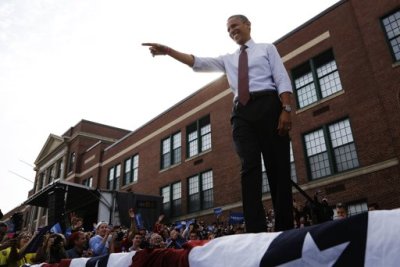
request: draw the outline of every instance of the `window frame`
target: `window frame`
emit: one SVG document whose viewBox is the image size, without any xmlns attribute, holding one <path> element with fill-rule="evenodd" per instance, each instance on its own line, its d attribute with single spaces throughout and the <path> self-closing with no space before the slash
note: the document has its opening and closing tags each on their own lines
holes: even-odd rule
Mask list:
<svg viewBox="0 0 400 267">
<path fill-rule="evenodd" d="M 64 166 L 63 160 L 62 158 L 58 160 L 57 159 L 56 166 L 56 170 L 55 179 L 57 179 L 61 178 L 63 172 Z"/>
<path fill-rule="evenodd" d="M 120 189 L 121 183 L 120 183 L 122 171 L 122 168 L 121 163 L 119 163 L 109 168 L 107 174 L 107 187 L 105 187 L 109 190 L 116 190 Z M 113 176 L 113 179 L 110 180 L 110 176 L 112 172 Z M 112 182 L 112 187 L 110 186 L 111 184 Z M 118 173 L 119 171 L 119 175 L 117 175 Z"/>
<path fill-rule="evenodd" d="M 358 168 L 360 165 L 356 144 L 352 128 L 351 122 L 349 117 L 345 117 L 340 119 L 339 119 L 329 123 L 321 125 L 321 126 L 310 131 L 306 132 L 302 135 L 303 146 L 307 172 L 308 177 L 308 181 L 312 181 L 325 178 L 336 174 L 346 172 L 350 170 Z M 338 163 L 335 157 L 335 148 L 342 147 L 353 144 L 356 155 L 357 165 L 354 167 L 341 170 L 338 169 Z M 352 142 L 348 142 L 339 146 L 334 147 L 332 143 L 332 137 L 330 133 L 329 128 L 330 126 L 347 121 L 348 121 L 350 132 L 351 130 Z M 307 152 L 307 148 L 306 135 L 322 130 L 324 140 L 326 148 L 326 152 L 320 152 L 309 156 Z M 329 163 L 329 169 L 330 173 L 326 175 L 319 176 L 313 179 L 310 158 L 314 156 L 327 152 L 327 159 Z"/>
<path fill-rule="evenodd" d="M 192 158 L 204 152 L 212 149 L 212 134 L 211 119 L 209 114 L 205 116 L 186 126 L 186 158 Z M 196 150 L 197 150 L 193 155 L 191 152 L 191 144 L 193 143 L 196 142 Z M 209 131 L 204 134 L 202 134 L 202 129 L 207 126 L 209 126 Z M 190 136 L 192 133 L 196 133 L 196 138 L 192 140 L 190 140 Z M 210 147 L 204 148 L 203 149 L 204 144 L 208 144 L 205 140 L 209 140 L 209 146 Z M 210 136 L 208 139 L 208 135 Z"/>
<path fill-rule="evenodd" d="M 396 35 L 392 38 L 389 37 L 388 32 L 386 28 L 384 23 L 384 19 L 385 19 L 396 14 L 398 11 L 400 14 L 400 8 L 395 8 L 397 9 L 392 10 L 380 18 L 380 24 L 384 33 L 386 42 L 388 46 L 394 63 L 400 62 L 400 51 L 397 53 L 399 53 L 399 57 L 397 60 L 396 55 L 392 44 L 391 41 L 397 39 L 395 38 L 399 38 L 399 43 L 400 41 L 400 33 L 399 31 L 399 35 Z M 400 24 L 400 17 L 398 23 Z"/>
<path fill-rule="evenodd" d="M 293 92 L 295 96 L 296 104 L 297 108 L 300 109 L 306 108 L 322 100 L 338 93 L 344 90 L 342 82 L 340 77 L 339 68 L 337 64 L 336 59 L 334 52 L 332 48 L 330 48 L 320 53 L 297 66 L 291 70 L 291 80 L 293 88 Z M 324 97 L 322 87 L 321 80 L 335 73 L 336 71 L 339 80 L 341 89 L 334 92 Z M 316 100 L 312 102 L 303 105 L 299 98 L 299 91 L 309 85 L 314 85 L 314 88 Z M 320 77 L 318 77 L 317 69 L 323 66 L 333 61 L 334 61 L 336 66 L 335 70 L 326 73 Z M 305 84 L 298 88 L 296 86 L 296 80 L 304 76 L 309 73 L 311 73 L 312 81 Z"/>
<path fill-rule="evenodd" d="M 164 138 L 161 140 L 160 149 L 160 170 L 166 169 L 181 163 L 182 161 L 182 135 L 181 131 L 177 131 L 169 136 Z M 169 148 L 169 154 L 168 158 L 169 160 L 169 164 L 165 164 L 165 159 L 164 155 L 168 154 L 164 152 L 164 142 L 168 140 Z M 180 144 L 177 148 L 174 147 L 175 143 L 175 139 L 174 139 L 178 134 L 180 139 Z M 179 159 L 176 159 L 177 151 L 179 151 Z"/>
<path fill-rule="evenodd" d="M 211 169 L 207 170 L 191 176 L 187 178 L 187 205 L 188 213 L 191 213 L 207 209 L 213 208 L 214 206 L 214 176 L 213 171 L 214 170 Z M 211 173 L 211 177 L 212 187 L 210 188 L 204 189 L 204 179 L 206 179 L 205 174 L 208 174 L 206 173 Z M 197 178 L 197 186 L 196 184 L 198 191 L 195 193 L 190 194 L 190 188 L 191 184 L 190 180 L 196 178 Z M 195 202 L 191 200 L 191 196 L 196 196 L 194 195 L 198 195 L 198 200 Z M 210 191 L 211 193 L 211 201 L 204 196 L 209 193 Z M 207 200 L 212 203 L 210 204 L 212 205 L 206 205 Z M 191 203 L 194 202 L 194 204 Z M 196 206 L 193 205 L 196 204 Z"/>
<path fill-rule="evenodd" d="M 139 177 L 139 154 L 137 153 L 132 156 L 128 158 L 126 158 L 123 162 L 123 173 L 121 174 L 122 178 L 122 186 L 125 186 L 137 182 Z M 128 167 L 129 171 L 127 171 L 127 161 L 131 162 L 130 163 Z M 137 162 L 137 164 L 134 163 Z"/>
<path fill-rule="evenodd" d="M 261 154 L 262 178 L 262 192 L 263 194 L 270 193 L 270 188 L 267 175 L 265 166 L 264 161 L 262 156 Z M 290 141 L 290 157 L 291 179 L 292 180 L 297 183 L 297 176 L 295 164 L 294 155 L 292 145 L 292 141 Z M 291 171 L 294 170 L 294 173 Z"/>
<path fill-rule="evenodd" d="M 164 214 L 165 214 L 169 217 L 177 217 L 182 215 L 182 183 L 181 181 L 177 181 L 160 188 L 160 196 L 163 197 L 163 206 L 162 206 Z M 176 196 L 174 186 L 179 184 L 180 191 L 178 195 L 181 197 L 174 199 L 174 196 Z M 163 193 L 163 189 L 168 189 L 169 191 L 168 201 L 166 202 L 165 202 Z M 167 211 L 165 208 L 165 204 L 168 203 L 168 207 Z M 179 201 L 179 204 L 175 204 L 178 203 Z"/>
<path fill-rule="evenodd" d="M 68 173 L 69 173 L 73 172 L 75 163 L 76 161 L 76 154 L 75 152 L 71 152 L 69 156 L 68 169 Z"/>
<path fill-rule="evenodd" d="M 82 181 L 82 185 L 90 187 L 94 186 L 93 185 L 93 176 L 91 176 L 87 178 Z"/>
</svg>

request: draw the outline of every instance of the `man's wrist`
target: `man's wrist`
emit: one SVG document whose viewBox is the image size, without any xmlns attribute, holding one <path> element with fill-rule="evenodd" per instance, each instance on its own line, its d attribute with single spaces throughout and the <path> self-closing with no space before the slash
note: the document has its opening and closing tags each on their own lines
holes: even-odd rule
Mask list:
<svg viewBox="0 0 400 267">
<path fill-rule="evenodd" d="M 283 104 L 282 106 L 282 110 L 289 113 L 292 111 L 292 108 L 290 104 Z"/>
</svg>

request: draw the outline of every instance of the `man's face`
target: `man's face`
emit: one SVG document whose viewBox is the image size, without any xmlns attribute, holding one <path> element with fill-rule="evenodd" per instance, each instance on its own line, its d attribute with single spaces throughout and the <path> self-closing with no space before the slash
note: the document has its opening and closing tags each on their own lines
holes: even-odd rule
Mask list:
<svg viewBox="0 0 400 267">
<path fill-rule="evenodd" d="M 172 230 L 170 233 L 170 238 L 174 240 L 176 240 L 178 237 L 178 232 L 176 230 Z"/>
<path fill-rule="evenodd" d="M 109 229 L 108 224 L 104 223 L 100 225 L 97 230 L 97 234 L 99 234 L 101 236 L 105 236 L 107 232 L 108 230 L 109 232 Z"/>
<path fill-rule="evenodd" d="M 79 238 L 75 241 L 75 245 L 78 247 L 84 247 L 86 243 L 87 239 L 86 240 L 86 235 L 84 233 L 80 233 L 79 236 Z"/>
<path fill-rule="evenodd" d="M 189 238 L 191 240 L 197 240 L 198 238 L 197 234 L 193 233 L 190 233 Z"/>
<path fill-rule="evenodd" d="M 140 234 L 135 234 L 134 238 L 133 239 L 133 243 L 137 246 L 139 246 L 141 243 L 143 238 L 142 237 Z"/>
<path fill-rule="evenodd" d="M 233 39 L 237 44 L 242 45 L 246 43 L 250 38 L 250 23 L 248 22 L 244 23 L 241 19 L 234 17 L 230 19 L 229 19 L 227 23 L 227 30 L 231 39 Z"/>
<path fill-rule="evenodd" d="M 337 215 L 337 217 L 340 218 L 345 218 L 347 217 L 347 213 L 345 209 L 341 207 L 339 207 L 336 209 Z"/>
</svg>

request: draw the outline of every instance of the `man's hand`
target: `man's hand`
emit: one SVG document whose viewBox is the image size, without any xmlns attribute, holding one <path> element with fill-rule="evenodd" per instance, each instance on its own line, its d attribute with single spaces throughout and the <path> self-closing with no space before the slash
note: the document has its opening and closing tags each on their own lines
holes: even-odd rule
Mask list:
<svg viewBox="0 0 400 267">
<path fill-rule="evenodd" d="M 291 116 L 290 112 L 288 112 L 282 109 L 279 119 L 278 128 L 277 127 L 278 133 L 279 135 L 283 136 L 288 134 L 288 133 L 291 129 L 292 125 L 291 120 Z M 280 94 L 280 98 L 282 106 L 282 107 L 286 105 L 290 105 L 292 96 L 292 92 L 284 92 Z"/>
<path fill-rule="evenodd" d="M 291 117 L 290 113 L 282 110 L 282 111 L 279 118 L 279 122 L 277 130 L 278 130 L 278 134 L 282 136 L 287 135 L 291 128 Z"/>
<path fill-rule="evenodd" d="M 162 55 L 166 55 L 170 52 L 170 48 L 167 46 L 161 44 L 155 43 L 142 43 L 143 46 L 149 46 L 149 49 L 153 57 L 155 56 Z"/>
</svg>

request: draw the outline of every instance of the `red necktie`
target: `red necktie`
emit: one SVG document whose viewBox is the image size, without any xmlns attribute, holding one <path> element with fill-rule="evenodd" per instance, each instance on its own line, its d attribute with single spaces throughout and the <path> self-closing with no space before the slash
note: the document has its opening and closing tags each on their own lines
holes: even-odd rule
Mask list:
<svg viewBox="0 0 400 267">
<path fill-rule="evenodd" d="M 249 88 L 248 66 L 248 56 L 246 50 L 247 47 L 248 46 L 244 45 L 240 48 L 241 52 L 239 56 L 238 75 L 238 89 L 239 101 L 242 105 L 246 105 L 249 99 L 250 99 Z"/>
</svg>

